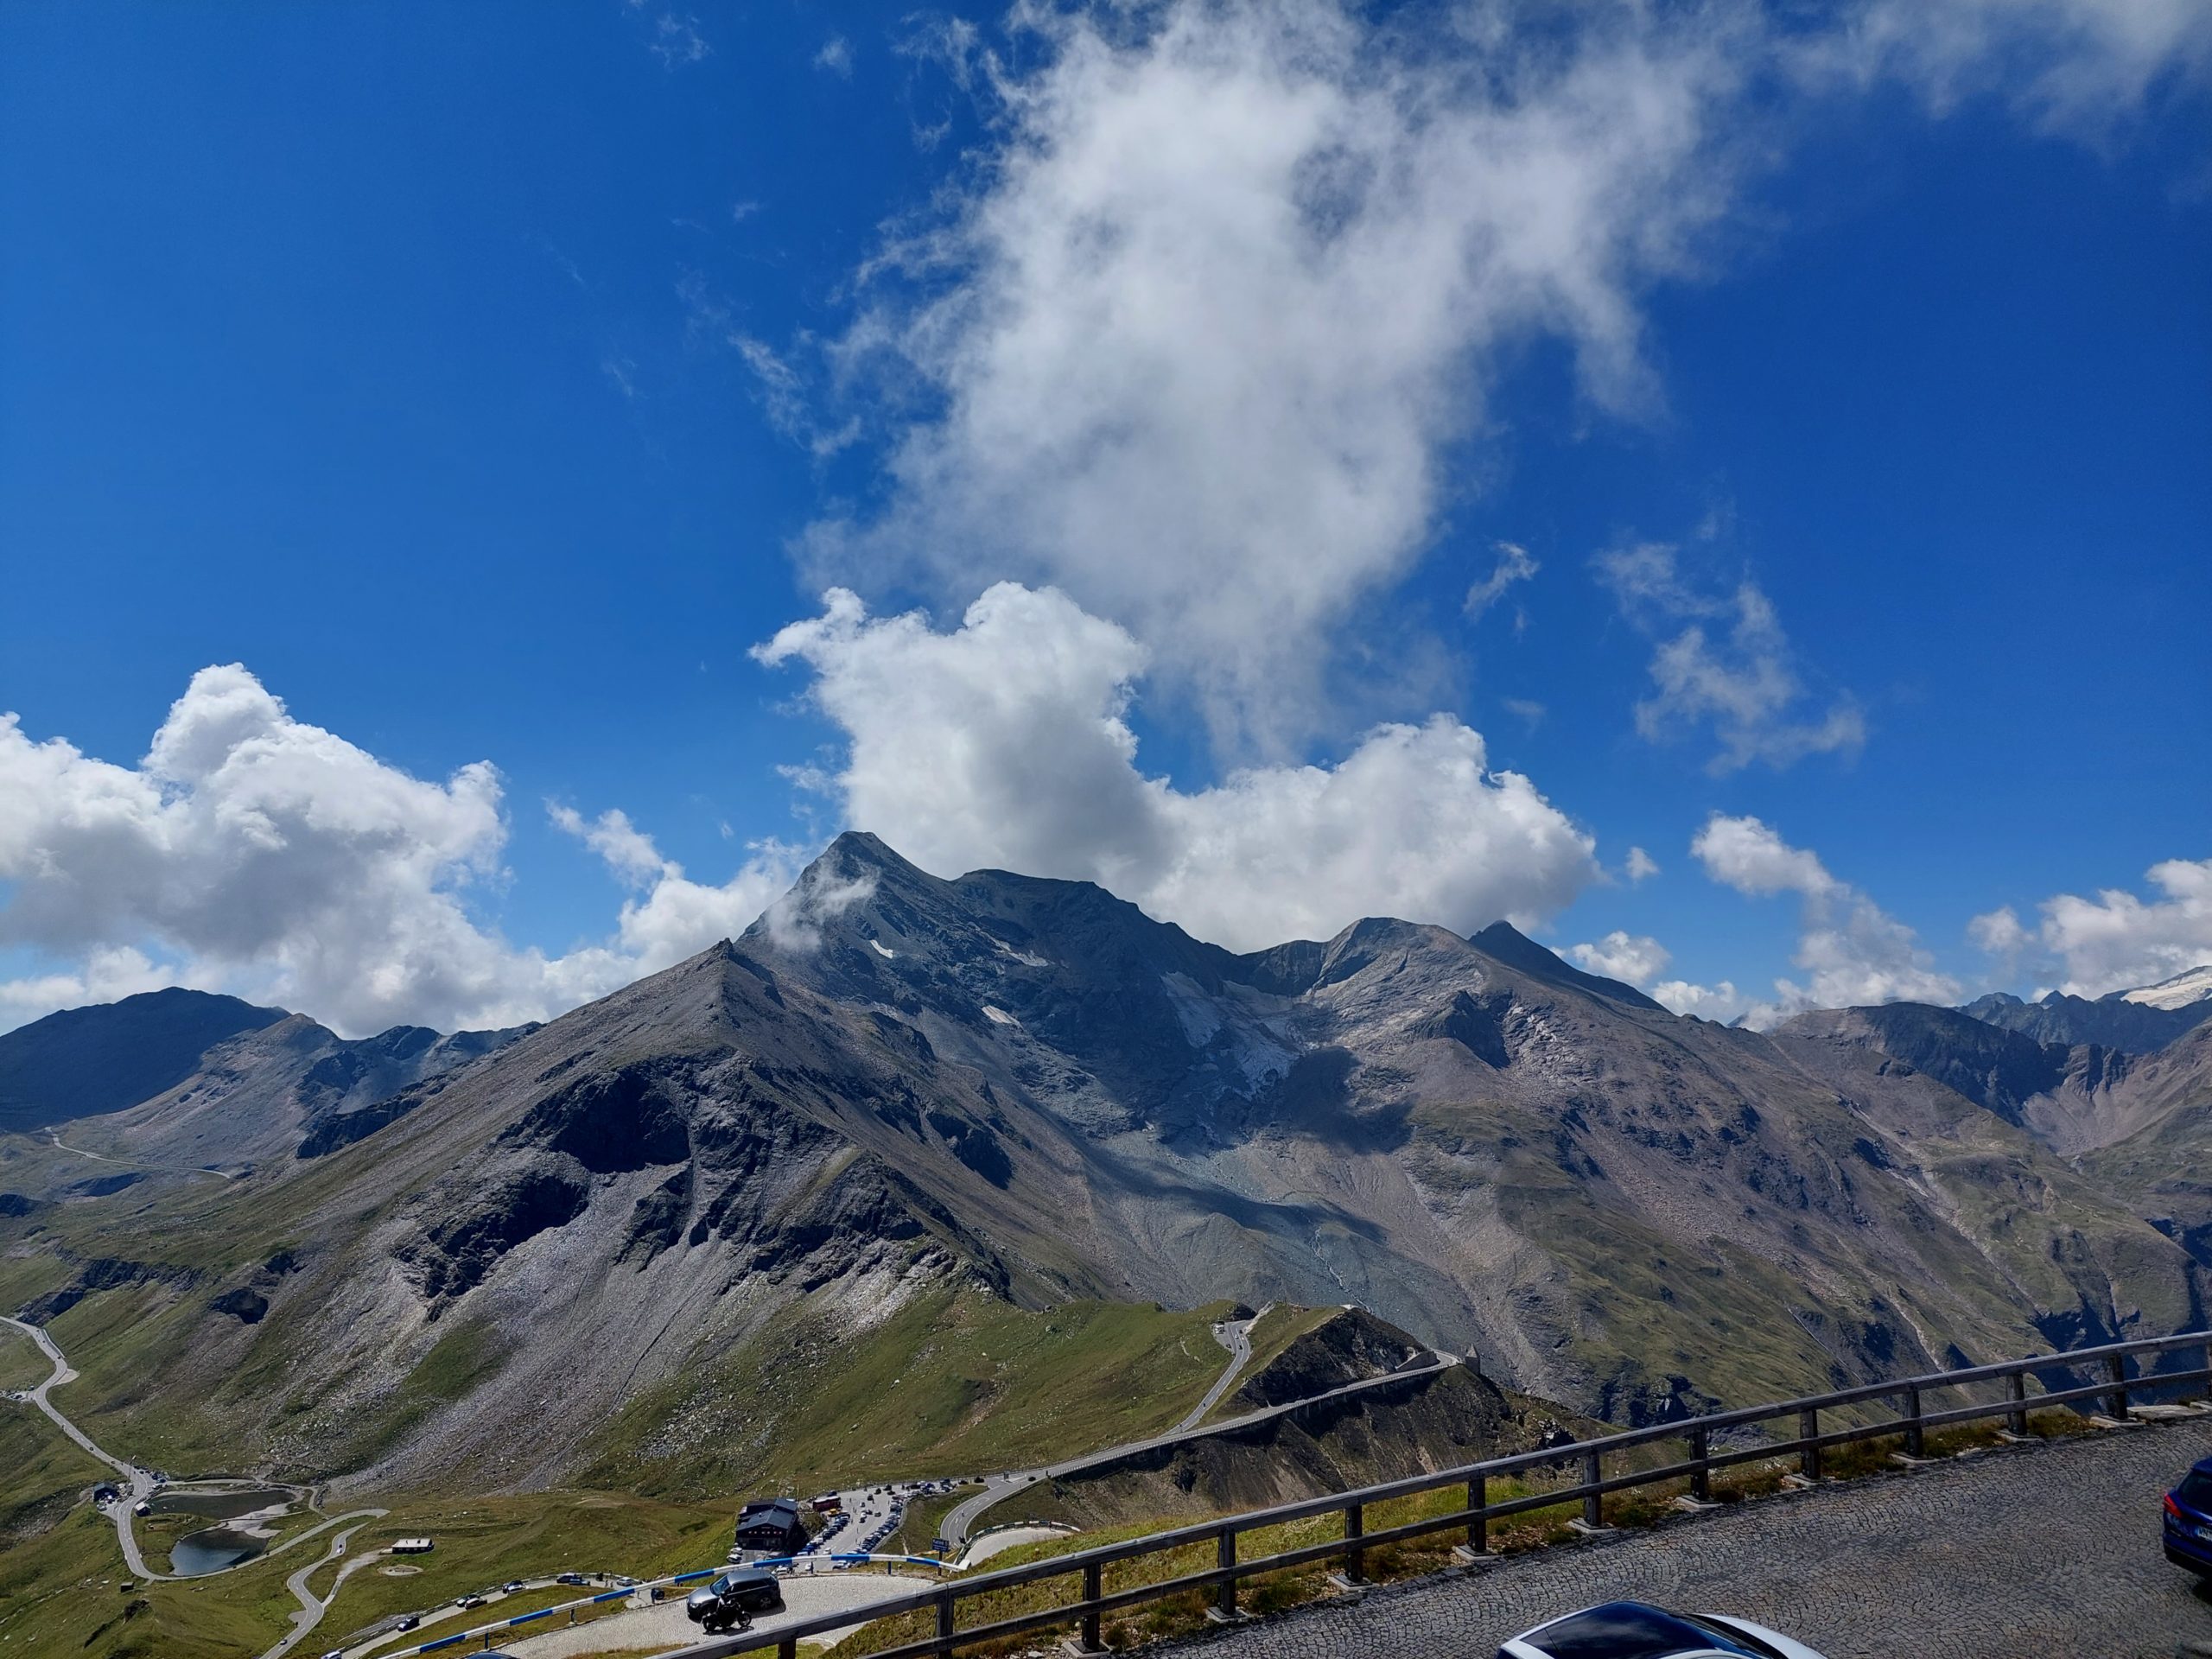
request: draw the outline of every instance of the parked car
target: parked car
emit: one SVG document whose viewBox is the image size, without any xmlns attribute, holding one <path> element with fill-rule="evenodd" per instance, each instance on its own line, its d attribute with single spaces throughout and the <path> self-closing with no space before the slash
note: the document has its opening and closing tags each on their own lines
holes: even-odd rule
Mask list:
<svg viewBox="0 0 2212 1659">
<path fill-rule="evenodd" d="M 486 1605 L 486 1599 L 483 1595 L 474 1592 L 467 1592 L 455 1599 L 454 1605 L 458 1608 L 467 1610 L 480 1608 Z"/>
<path fill-rule="evenodd" d="M 734 1629 L 752 1612 L 774 1611 L 784 1605 L 780 1583 L 772 1573 L 755 1568 L 741 1568 L 720 1575 L 708 1586 L 692 1592 L 686 1601 L 686 1617 L 711 1633 Z"/>
<path fill-rule="evenodd" d="M 639 1580 L 628 1575 L 617 1574 L 613 1577 L 612 1582 L 618 1587 L 632 1588 L 637 1586 Z"/>
<path fill-rule="evenodd" d="M 2212 1578 L 2212 1458 L 2197 1462 L 2164 1498 L 2164 1553 L 2169 1561 L 2205 1578 Z"/>
<path fill-rule="evenodd" d="M 1548 1622 L 1508 1641 L 1498 1649 L 1497 1659 L 1822 1659 L 1814 1649 L 1788 1637 L 1742 1618 L 1715 1614 L 1673 1612 L 1645 1603 L 1624 1600 L 1590 1607 Z"/>
<path fill-rule="evenodd" d="M 518 1593 L 525 1588 L 525 1582 L 518 1580 L 506 1582 L 502 1587 L 502 1593 L 506 1594 Z"/>
<path fill-rule="evenodd" d="M 410 1630 L 417 1627 L 419 1621 L 418 1616 L 410 1613 L 402 1615 L 395 1621 L 394 1630 L 402 1632 Z"/>
<path fill-rule="evenodd" d="M 577 1586 L 584 1586 L 588 1580 L 582 1573 L 572 1572 L 564 1572 L 556 1576 L 555 1581 L 557 1585 Z"/>
</svg>

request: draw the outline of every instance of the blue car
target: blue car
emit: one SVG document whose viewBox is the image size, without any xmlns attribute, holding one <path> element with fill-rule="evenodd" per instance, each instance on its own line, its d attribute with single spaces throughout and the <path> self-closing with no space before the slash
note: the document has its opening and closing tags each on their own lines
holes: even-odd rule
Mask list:
<svg viewBox="0 0 2212 1659">
<path fill-rule="evenodd" d="M 2212 1579 L 2212 1458 L 2198 1462 L 2164 1500 L 2164 1551 L 2171 1563 Z"/>
</svg>

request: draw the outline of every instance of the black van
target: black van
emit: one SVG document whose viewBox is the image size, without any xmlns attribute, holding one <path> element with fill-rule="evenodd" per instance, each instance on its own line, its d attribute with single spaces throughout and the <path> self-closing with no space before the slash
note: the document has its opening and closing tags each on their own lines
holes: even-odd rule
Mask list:
<svg viewBox="0 0 2212 1659">
<path fill-rule="evenodd" d="M 686 1603 L 687 1618 L 711 1632 L 733 1628 L 745 1614 L 778 1610 L 783 1604 L 779 1581 L 772 1573 L 757 1568 L 736 1568 L 718 1576 L 710 1585 L 691 1593 Z"/>
</svg>

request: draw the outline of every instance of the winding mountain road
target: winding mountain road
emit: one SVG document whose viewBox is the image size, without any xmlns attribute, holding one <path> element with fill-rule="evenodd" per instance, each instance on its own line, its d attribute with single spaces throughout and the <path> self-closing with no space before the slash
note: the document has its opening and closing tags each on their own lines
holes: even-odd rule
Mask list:
<svg viewBox="0 0 2212 1659">
<path fill-rule="evenodd" d="M 106 1508 L 116 1529 L 124 1562 L 132 1574 L 142 1580 L 170 1576 L 152 1572 L 139 1552 L 131 1525 L 134 1505 L 156 1490 L 152 1474 L 107 1452 L 76 1426 L 51 1402 L 49 1390 L 78 1376 L 60 1350 L 43 1329 L 15 1318 L 0 1316 L 0 1322 L 28 1335 L 51 1363 L 52 1374 L 24 1396 L 49 1419 L 71 1441 L 122 1477 L 122 1496 Z"/>
<path fill-rule="evenodd" d="M 323 1556 L 291 1573 L 286 1580 L 288 1589 L 300 1604 L 300 1611 L 291 1616 L 294 1629 L 264 1655 L 264 1659 L 281 1659 L 315 1628 L 346 1579 L 377 1559 L 375 1551 L 346 1560 L 334 1577 L 328 1597 L 316 1598 L 308 1586 L 312 1574 L 331 1561 L 345 1557 L 349 1541 L 370 1519 L 383 1516 L 386 1510 L 359 1511 L 360 1520 L 334 1538 Z"/>
<path fill-rule="evenodd" d="M 957 1550 L 967 1541 L 969 1530 L 982 1514 L 1013 1493 L 1045 1481 L 1079 1473 L 1128 1456 L 1198 1440 L 1261 1423 L 1311 1406 L 1357 1395 L 1413 1376 L 1430 1375 L 1461 1363 L 1456 1357 L 1432 1351 L 1422 1363 L 1307 1396 L 1198 1427 L 1199 1421 L 1249 1357 L 1248 1321 L 1238 1341 L 1217 1332 L 1232 1355 L 1231 1364 L 1201 1405 L 1176 1427 L 1156 1436 L 1089 1453 L 1053 1465 L 985 1478 L 984 1490 L 959 1504 L 945 1516 L 943 1534 Z"/>
<path fill-rule="evenodd" d="M 202 1175 L 229 1181 L 238 1179 L 234 1173 L 213 1167 L 182 1166 L 118 1158 L 63 1143 L 57 1130 L 48 1129 L 50 1142 L 56 1149 L 92 1160 L 111 1164 L 121 1167 L 191 1175 Z"/>
<path fill-rule="evenodd" d="M 139 1580 L 173 1580 L 181 1575 L 155 1572 L 148 1564 L 137 1546 L 132 1524 L 136 1504 L 157 1490 L 154 1474 L 112 1455 L 92 1440 L 51 1402 L 49 1390 L 78 1376 L 51 1336 L 41 1327 L 12 1317 L 0 1316 L 0 1322 L 29 1336 L 54 1368 L 48 1378 L 22 1396 L 41 1411 L 69 1440 L 120 1476 L 122 1496 L 105 1507 L 129 1572 Z M 360 1524 L 389 1513 L 382 1508 L 366 1508 L 328 1518 L 276 1546 L 273 1549 L 216 1571 L 227 1572 L 293 1548 L 350 1520 Z M 357 1524 L 334 1540 L 330 1550 L 319 1561 L 293 1575 L 291 1586 L 305 1611 L 313 1599 L 304 1588 L 306 1576 L 334 1557 L 341 1555 Z M 321 1617 L 321 1605 L 316 1603 L 314 1616 L 276 1651 L 282 1653 Z"/>
<path fill-rule="evenodd" d="M 1250 1331 L 1269 1310 L 1264 1307 L 1248 1319 L 1224 1321 L 1213 1326 L 1212 1334 L 1230 1353 L 1230 1362 L 1199 1402 L 1175 1427 L 1175 1433 L 1194 1428 L 1230 1387 L 1251 1357 Z"/>
</svg>

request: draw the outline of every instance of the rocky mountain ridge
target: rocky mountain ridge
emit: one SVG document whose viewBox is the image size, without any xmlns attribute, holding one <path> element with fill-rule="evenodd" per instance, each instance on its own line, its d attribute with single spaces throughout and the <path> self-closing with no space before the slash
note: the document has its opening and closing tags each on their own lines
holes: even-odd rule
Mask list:
<svg viewBox="0 0 2212 1659">
<path fill-rule="evenodd" d="M 2212 998 L 2189 997 L 2171 1001 L 2174 989 L 2212 972 L 2203 969 L 2161 986 L 2114 993 L 2094 1001 L 2052 990 L 2033 1003 L 2004 992 L 1991 993 L 1963 1006 L 1960 1011 L 1987 1024 L 2024 1035 L 2038 1042 L 2069 1046 L 2088 1044 L 2131 1053 L 2152 1053 L 2212 1018 Z"/>
<path fill-rule="evenodd" d="M 2052 1151 L 2037 1104 L 2074 1089 L 2108 1128 L 2128 1101 L 2164 1125 L 2203 1104 L 2192 1060 L 2114 1056 L 2092 1081 L 2024 1039 L 1945 1009 L 1808 1016 L 1767 1037 L 1673 1015 L 1628 987 L 1580 973 L 1506 926 L 1474 936 L 1382 918 L 1243 957 L 1201 943 L 1092 886 L 985 871 L 941 880 L 866 836 L 845 835 L 747 935 L 381 1099 L 279 1125 L 297 1144 L 232 1183 L 179 1182 L 0 1217 L 10 1283 L 67 1295 L 69 1320 L 129 1301 L 136 1333 L 105 1370 L 119 1411 L 179 1401 L 271 1462 L 378 1484 L 464 1473 L 479 1484 L 545 1485 L 606 1457 L 610 1427 L 677 1448 L 723 1398 L 765 1399 L 766 1337 L 799 1322 L 858 1356 L 903 1306 L 946 1287 L 1034 1309 L 1065 1301 L 1358 1304 L 1440 1348 L 1478 1351 L 1497 1378 L 1616 1421 L 2201 1319 L 2202 1235 Z M 175 1090 L 127 1114 L 149 1135 L 219 1112 Z M 0 1147 L 1 1185 L 35 1161 Z M 282 1023 L 234 1040 L 284 1043 Z"/>
</svg>

